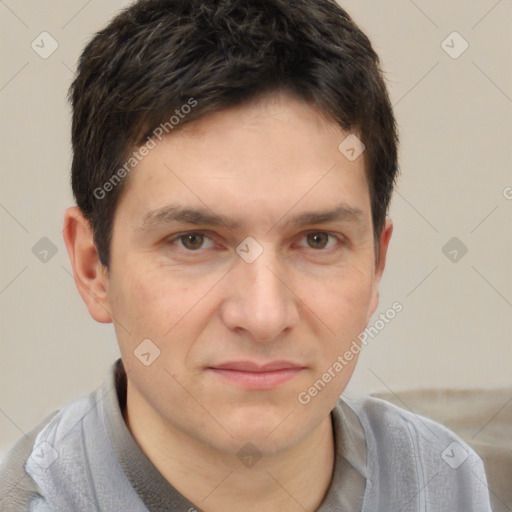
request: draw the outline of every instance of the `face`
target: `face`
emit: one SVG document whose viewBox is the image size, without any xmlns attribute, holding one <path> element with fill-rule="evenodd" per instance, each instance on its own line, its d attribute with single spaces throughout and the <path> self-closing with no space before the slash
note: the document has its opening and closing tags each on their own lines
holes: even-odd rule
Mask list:
<svg viewBox="0 0 512 512">
<path fill-rule="evenodd" d="M 129 381 L 129 402 L 162 430 L 180 433 L 226 453 L 235 453 L 250 440 L 264 453 L 274 453 L 297 444 L 326 419 L 353 372 L 357 354 L 337 372 L 332 367 L 364 329 L 377 304 L 377 288 L 387 244 L 383 234 L 380 265 L 375 259 L 369 190 L 364 170 L 364 155 L 351 162 L 337 149 L 348 134 L 308 105 L 284 95 L 216 113 L 188 125 L 159 144 L 133 169 L 116 211 L 106 294 Z M 316 393 L 307 393 L 319 378 L 325 383 Z M 331 368 L 329 383 L 322 377 Z"/>
</svg>

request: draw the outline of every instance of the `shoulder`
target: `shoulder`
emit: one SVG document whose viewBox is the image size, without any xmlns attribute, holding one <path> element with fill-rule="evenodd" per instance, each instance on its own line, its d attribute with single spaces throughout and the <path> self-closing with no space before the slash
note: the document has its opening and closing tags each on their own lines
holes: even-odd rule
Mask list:
<svg viewBox="0 0 512 512">
<path fill-rule="evenodd" d="M 476 453 L 459 437 L 445 426 L 430 419 L 401 408 L 382 399 L 370 396 L 362 396 L 355 399 L 340 399 L 355 412 L 364 430 L 367 450 L 368 496 L 370 501 L 377 500 L 381 509 L 404 506 L 409 499 L 418 504 L 417 510 L 421 510 L 428 505 L 434 510 L 464 510 L 468 512 L 490 512 L 489 493 L 483 463 Z"/>
<path fill-rule="evenodd" d="M 29 510 L 32 502 L 41 498 L 45 495 L 45 480 L 40 476 L 50 472 L 50 468 L 61 454 L 75 444 L 77 428 L 81 420 L 93 406 L 95 392 L 86 396 L 76 399 L 48 415 L 27 433 L 18 440 L 7 453 L 0 467 L 0 510 L 7 510 L 13 512 Z"/>
<path fill-rule="evenodd" d="M 20 511 L 25 511 L 29 509 L 29 503 L 39 495 L 40 491 L 39 487 L 36 483 L 28 474 L 25 470 L 25 464 L 33 449 L 35 439 L 38 435 L 51 421 L 58 414 L 59 410 L 53 412 L 37 424 L 33 429 L 18 440 L 7 453 L 0 466 L 0 510 L 8 510 L 13 512 Z"/>
</svg>

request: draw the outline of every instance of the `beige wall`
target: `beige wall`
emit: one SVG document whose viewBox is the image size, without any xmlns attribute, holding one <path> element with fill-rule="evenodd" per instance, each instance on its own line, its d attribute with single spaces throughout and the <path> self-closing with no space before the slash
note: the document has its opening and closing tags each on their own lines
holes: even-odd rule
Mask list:
<svg viewBox="0 0 512 512">
<path fill-rule="evenodd" d="M 498 387 L 512 384 L 512 188 L 511 160 L 512 110 L 511 35 L 512 1 L 350 0 L 341 2 L 371 38 L 383 61 L 401 132 L 401 177 L 391 210 L 395 228 L 382 287 L 380 309 L 371 324 L 397 300 L 404 309 L 366 345 L 347 394 L 390 389 L 395 392 L 416 387 Z M 119 355 L 112 326 L 96 324 L 90 317 L 75 288 L 61 232 L 63 211 L 72 201 L 69 183 L 69 109 L 65 99 L 79 53 L 87 39 L 124 5 L 124 1 L 7 0 L 0 3 L 2 64 L 0 80 L 1 158 L 0 221 L 2 230 L 0 288 L 1 335 L 0 380 L 0 453 L 50 411 L 101 384 L 108 366 Z M 467 50 L 455 60 L 444 51 L 440 43 L 455 30 L 470 44 Z M 46 30 L 60 45 L 51 56 L 43 60 L 31 47 L 31 42 Z M 31 249 L 43 236 L 51 240 L 58 252 L 45 264 L 37 259 Z M 455 236 L 469 249 L 466 255 L 454 264 L 441 250 Z M 447 42 L 450 52 L 460 52 L 462 41 L 450 37 Z"/>
</svg>

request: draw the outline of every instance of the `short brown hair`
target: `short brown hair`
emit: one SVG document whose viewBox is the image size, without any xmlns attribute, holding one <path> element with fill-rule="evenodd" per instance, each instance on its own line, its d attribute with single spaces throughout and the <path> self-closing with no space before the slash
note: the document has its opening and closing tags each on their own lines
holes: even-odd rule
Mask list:
<svg viewBox="0 0 512 512">
<path fill-rule="evenodd" d="M 73 110 L 72 129 L 73 160 L 72 165 L 72 189 L 78 206 L 91 224 L 100 260 L 108 269 L 114 213 L 125 183 L 126 163 L 133 149 L 141 146 L 159 125 L 167 123 L 170 131 L 170 118 L 193 99 L 196 103 L 186 116 L 181 116 L 176 128 L 213 112 L 243 103 L 274 91 L 285 91 L 317 107 L 346 130 L 357 130 L 365 146 L 365 160 L 371 201 L 372 219 L 376 241 L 382 231 L 398 169 L 397 156 L 398 137 L 393 113 L 377 55 L 368 39 L 335 0 L 138 0 L 118 15 L 88 43 L 80 57 L 77 74 L 69 92 Z M 103 196 L 97 190 L 109 190 Z"/>
</svg>

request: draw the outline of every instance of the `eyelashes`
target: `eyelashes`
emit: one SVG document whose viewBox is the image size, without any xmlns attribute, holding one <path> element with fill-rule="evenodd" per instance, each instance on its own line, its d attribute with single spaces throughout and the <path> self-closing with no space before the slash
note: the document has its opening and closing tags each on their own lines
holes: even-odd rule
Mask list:
<svg viewBox="0 0 512 512">
<path fill-rule="evenodd" d="M 205 232 L 199 231 L 190 231 L 175 235 L 167 240 L 168 245 L 174 245 L 184 252 L 189 254 L 206 252 L 205 250 L 218 247 L 212 237 Z M 312 231 L 301 234 L 300 240 L 306 240 L 306 245 L 299 245 L 299 247 L 311 250 L 315 252 L 329 252 L 332 250 L 340 249 L 344 244 L 344 238 L 340 235 L 325 231 Z M 320 247 L 315 247 L 320 242 Z"/>
</svg>

